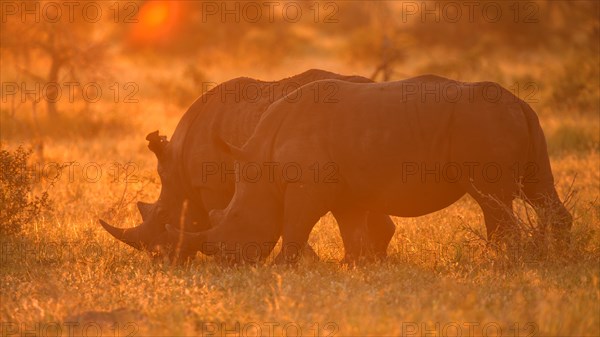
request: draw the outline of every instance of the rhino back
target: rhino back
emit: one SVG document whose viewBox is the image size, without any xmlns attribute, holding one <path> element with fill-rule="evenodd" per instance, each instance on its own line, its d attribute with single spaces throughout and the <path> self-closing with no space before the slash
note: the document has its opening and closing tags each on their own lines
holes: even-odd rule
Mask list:
<svg viewBox="0 0 600 337">
<path fill-rule="evenodd" d="M 499 163 L 503 165 L 527 160 L 530 139 L 527 120 L 522 108 L 522 101 L 496 84 L 487 82 L 475 83 L 463 83 L 435 76 L 423 76 L 396 82 L 365 84 L 337 82 L 337 102 L 328 103 L 305 99 L 295 103 L 281 100 L 271 105 L 244 149 L 253 155 L 257 161 L 298 162 L 308 166 L 316 163 L 334 162 L 339 168 L 342 180 L 355 183 L 356 194 L 373 195 L 372 191 L 385 189 L 400 185 L 401 173 L 407 163 L 434 165 L 444 165 L 451 162 Z M 462 91 L 461 97 L 455 100 L 436 96 L 444 85 Z M 418 189 L 424 198 L 442 190 L 438 185 L 430 190 L 424 188 Z M 502 94 L 497 99 L 483 96 L 485 91 L 492 87 Z M 309 93 L 314 90 L 318 82 L 314 82 L 300 89 Z"/>
<path fill-rule="evenodd" d="M 270 104 L 276 101 L 286 94 L 290 93 L 308 83 L 325 79 L 335 79 L 360 83 L 373 83 L 370 79 L 359 76 L 348 76 L 317 69 L 311 69 L 300 74 L 277 81 L 263 81 L 242 77 L 230 80 L 215 87 L 197 99 L 190 107 L 182 117 L 176 128 L 171 141 L 175 144 L 174 148 L 210 148 L 212 144 L 212 136 L 217 135 L 233 145 L 242 146 L 252 134 L 262 115 Z"/>
<path fill-rule="evenodd" d="M 303 142 L 308 146 L 316 146 L 310 142 L 324 142 L 330 146 L 339 145 L 343 148 L 351 148 L 355 155 L 378 147 L 384 151 L 391 146 L 393 151 L 401 149 L 412 152 L 422 160 L 430 156 L 437 159 L 451 155 L 453 141 L 468 138 L 493 140 L 495 149 L 527 144 L 529 138 L 527 121 L 522 108 L 523 102 L 508 91 L 491 82 L 465 83 L 430 75 L 396 82 L 361 84 L 328 80 L 327 83 L 335 83 L 337 90 L 335 101 L 327 102 L 304 99 L 294 103 L 283 99 L 271 105 L 252 138 L 246 146 L 248 151 L 259 150 L 269 137 L 276 143 Z M 423 91 L 428 85 L 451 86 L 463 92 L 461 98 L 453 101 L 441 97 L 437 98 Z M 488 85 L 502 91 L 500 99 L 494 101 L 484 98 L 482 92 Z M 313 82 L 301 88 L 302 96 L 309 96 L 319 82 Z M 415 83 L 420 85 L 416 92 L 407 93 L 407 88 Z M 428 91 L 433 95 L 433 91 L 440 92 L 436 89 Z"/>
<path fill-rule="evenodd" d="M 213 164 L 233 166 L 233 160 L 215 147 L 214 139 L 217 137 L 233 145 L 240 147 L 250 138 L 263 114 L 272 102 L 308 83 L 325 79 L 335 79 L 365 83 L 373 81 L 359 76 L 347 76 L 316 69 L 312 69 L 298 75 L 278 81 L 270 82 L 241 77 L 220 84 L 197 99 L 185 113 L 178 124 L 171 140 L 175 158 L 179 158 L 178 166 L 183 184 L 192 187 L 186 192 L 199 197 L 201 192 L 202 201 L 211 208 L 220 206 L 224 207 L 233 193 L 233 179 L 223 180 L 215 176 L 207 180 L 202 174 L 204 165 Z M 199 192 L 208 185 L 209 189 Z"/>
</svg>

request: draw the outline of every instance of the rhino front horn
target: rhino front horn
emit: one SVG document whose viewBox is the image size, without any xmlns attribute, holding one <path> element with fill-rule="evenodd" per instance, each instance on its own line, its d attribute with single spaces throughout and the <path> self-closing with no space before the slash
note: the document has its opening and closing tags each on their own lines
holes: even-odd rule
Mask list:
<svg viewBox="0 0 600 337">
<path fill-rule="evenodd" d="M 136 249 L 141 250 L 143 249 L 144 245 L 141 239 L 141 233 L 142 229 L 141 226 L 126 229 L 120 228 L 115 227 L 111 225 L 100 219 L 99 220 L 100 224 L 102 225 L 104 229 L 117 239 L 127 244 Z"/>
</svg>

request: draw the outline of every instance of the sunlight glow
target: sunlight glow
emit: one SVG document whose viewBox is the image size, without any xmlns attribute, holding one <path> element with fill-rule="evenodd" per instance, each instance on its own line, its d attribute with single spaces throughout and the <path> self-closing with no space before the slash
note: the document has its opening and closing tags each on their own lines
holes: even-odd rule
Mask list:
<svg viewBox="0 0 600 337">
<path fill-rule="evenodd" d="M 140 14 L 140 23 L 148 28 L 155 28 L 165 24 L 167 22 L 170 12 L 168 4 L 164 2 L 149 2 L 141 9 Z"/>
<path fill-rule="evenodd" d="M 179 3 L 171 1 L 148 1 L 141 6 L 138 16 L 138 23 L 132 27 L 131 36 L 132 42 L 137 44 L 139 43 L 148 45 L 162 42 L 169 39 L 177 27 L 179 20 Z"/>
</svg>

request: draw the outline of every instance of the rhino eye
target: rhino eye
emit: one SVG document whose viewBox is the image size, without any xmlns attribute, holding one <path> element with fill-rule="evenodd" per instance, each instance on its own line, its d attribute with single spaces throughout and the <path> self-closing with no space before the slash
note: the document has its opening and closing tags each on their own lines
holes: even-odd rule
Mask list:
<svg viewBox="0 0 600 337">
<path fill-rule="evenodd" d="M 165 209 L 163 208 L 158 208 L 157 213 L 159 218 L 165 218 L 167 215 L 167 213 Z"/>
</svg>

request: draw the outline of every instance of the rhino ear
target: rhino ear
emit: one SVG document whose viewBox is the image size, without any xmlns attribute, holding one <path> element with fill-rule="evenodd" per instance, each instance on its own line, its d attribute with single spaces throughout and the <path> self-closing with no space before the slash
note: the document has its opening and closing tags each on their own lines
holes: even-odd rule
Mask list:
<svg viewBox="0 0 600 337">
<path fill-rule="evenodd" d="M 137 207 L 142 217 L 143 221 L 146 221 L 147 218 L 149 218 L 153 204 L 146 203 L 144 202 L 138 201 L 137 203 Z"/>
<path fill-rule="evenodd" d="M 149 142 L 148 148 L 160 159 L 164 153 L 166 145 L 168 144 L 167 137 L 165 136 L 161 136 L 159 135 L 159 131 L 157 130 L 147 135 L 146 138 Z"/>
<path fill-rule="evenodd" d="M 247 158 L 247 155 L 242 149 L 230 144 L 217 135 L 213 136 L 213 141 L 216 148 L 225 153 L 226 153 L 234 158 L 234 159 L 239 160 L 243 160 Z"/>
</svg>

